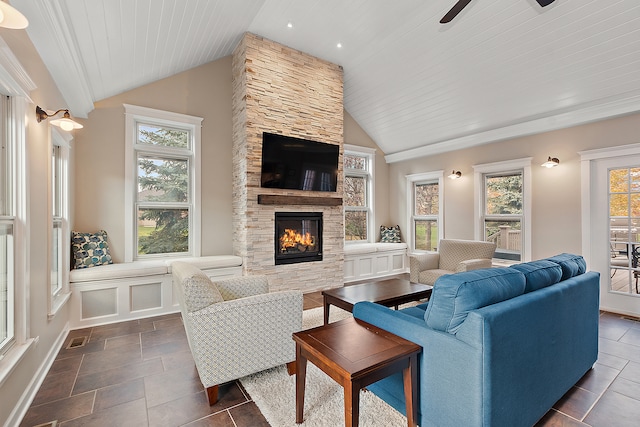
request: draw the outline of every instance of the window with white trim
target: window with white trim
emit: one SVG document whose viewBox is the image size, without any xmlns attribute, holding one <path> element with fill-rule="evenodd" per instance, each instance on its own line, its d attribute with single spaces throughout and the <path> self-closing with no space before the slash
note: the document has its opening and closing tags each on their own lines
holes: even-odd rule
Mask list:
<svg viewBox="0 0 640 427">
<path fill-rule="evenodd" d="M 374 168 L 375 150 L 351 145 L 345 145 L 343 158 L 344 172 L 344 202 L 344 216 L 345 242 L 375 242 L 375 236 L 373 229 L 373 212 Z"/>
<path fill-rule="evenodd" d="M 129 244 L 125 252 L 125 261 L 155 257 L 178 256 L 200 256 L 200 128 L 201 118 L 135 106 L 125 105 L 127 136 L 127 200 L 130 201 L 126 231 Z"/>
<path fill-rule="evenodd" d="M 408 203 L 407 210 L 409 214 L 409 222 L 411 229 L 409 239 L 410 248 L 412 252 L 431 251 L 436 251 L 438 245 L 443 233 L 442 226 L 442 205 L 443 201 L 442 192 L 442 185 L 443 171 L 437 171 L 435 172 L 407 175 L 407 194 L 411 195 L 407 199 Z"/>
<path fill-rule="evenodd" d="M 15 335 L 14 320 L 15 297 L 14 276 L 14 234 L 15 212 L 13 204 L 13 198 L 15 183 L 13 171 L 14 164 L 14 150 L 8 130 L 8 125 L 10 118 L 9 99 L 3 95 L 0 104 L 0 127 L 1 131 L 0 138 L 1 149 L 0 154 L 0 357 L 13 345 Z"/>
<path fill-rule="evenodd" d="M 531 181 L 530 174 L 531 158 L 473 166 L 476 177 L 476 206 L 479 217 L 476 227 L 476 239 L 497 243 L 494 258 L 515 261 L 526 261 L 530 255 L 531 235 L 530 231 L 531 205 Z"/>
<path fill-rule="evenodd" d="M 54 315 L 58 310 L 70 297 L 68 279 L 69 251 L 65 249 L 70 247 L 70 234 L 68 218 L 68 177 L 69 143 L 66 139 L 72 139 L 68 134 L 62 135 L 57 129 L 50 127 L 52 139 L 51 163 L 50 167 L 51 179 L 51 214 L 52 222 L 50 274 L 49 316 Z"/>
</svg>

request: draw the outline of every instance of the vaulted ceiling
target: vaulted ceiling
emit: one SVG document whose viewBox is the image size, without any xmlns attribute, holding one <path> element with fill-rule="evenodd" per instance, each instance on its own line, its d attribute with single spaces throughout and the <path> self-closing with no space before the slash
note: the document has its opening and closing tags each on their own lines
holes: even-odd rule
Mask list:
<svg viewBox="0 0 640 427">
<path fill-rule="evenodd" d="M 543 9 L 535 0 L 473 0 L 452 22 L 442 25 L 438 21 L 458 0 L 9 0 L 31 21 L 27 32 L 64 95 L 73 116 L 85 117 L 97 101 L 231 54 L 244 32 L 248 31 L 343 66 L 345 108 L 392 161 L 456 149 L 512 137 L 550 130 L 640 111 L 640 3 L 636 0 L 558 0 Z"/>
</svg>

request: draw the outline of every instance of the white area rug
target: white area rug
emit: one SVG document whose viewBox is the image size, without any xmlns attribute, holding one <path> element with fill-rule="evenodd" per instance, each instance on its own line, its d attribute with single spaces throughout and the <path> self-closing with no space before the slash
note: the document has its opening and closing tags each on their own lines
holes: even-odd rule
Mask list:
<svg viewBox="0 0 640 427">
<path fill-rule="evenodd" d="M 289 376 L 284 365 L 243 378 L 240 381 L 272 427 L 293 427 L 297 426 L 314 427 L 329 427 L 344 426 L 344 396 L 342 387 L 311 363 L 308 363 L 307 368 L 305 395 L 304 424 L 295 424 L 295 376 Z M 360 427 L 399 427 L 407 425 L 406 418 L 371 392 L 360 391 Z M 303 312 L 303 330 L 323 324 L 323 308 L 315 308 Z M 330 322 L 338 321 L 352 315 L 347 312 L 333 306 L 330 310 Z"/>
</svg>

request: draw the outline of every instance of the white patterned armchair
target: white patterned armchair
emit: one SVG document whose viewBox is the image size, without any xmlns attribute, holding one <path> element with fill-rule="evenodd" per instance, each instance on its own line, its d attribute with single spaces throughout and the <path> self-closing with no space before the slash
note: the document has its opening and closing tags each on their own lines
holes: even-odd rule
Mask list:
<svg viewBox="0 0 640 427">
<path fill-rule="evenodd" d="M 438 278 L 443 275 L 483 268 L 490 268 L 492 265 L 491 260 L 495 252 L 496 244 L 491 242 L 449 239 L 441 239 L 439 245 L 438 252 L 421 254 L 414 254 L 409 257 L 410 267 L 410 281 L 429 285 L 433 285 Z"/>
<path fill-rule="evenodd" d="M 286 291 L 269 293 L 267 277 L 258 275 L 227 278 L 212 282 L 204 272 L 190 264 L 178 261 L 172 263 L 172 270 L 174 290 L 179 299 L 182 317 L 188 340 L 201 382 L 206 389 L 210 405 L 216 403 L 220 384 L 282 364 L 288 363 L 289 372 L 293 373 L 295 357 L 295 345 L 291 334 L 302 329 L 302 293 L 298 291 Z"/>
</svg>

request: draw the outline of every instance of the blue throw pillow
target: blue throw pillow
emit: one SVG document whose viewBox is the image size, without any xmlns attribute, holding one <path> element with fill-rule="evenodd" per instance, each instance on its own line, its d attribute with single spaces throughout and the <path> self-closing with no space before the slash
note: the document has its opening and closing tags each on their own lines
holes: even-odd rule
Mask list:
<svg viewBox="0 0 640 427">
<path fill-rule="evenodd" d="M 380 243 L 401 243 L 400 228 L 398 224 L 394 227 L 387 227 L 381 224 L 380 229 Z"/>
<path fill-rule="evenodd" d="M 562 276 L 561 280 L 565 280 L 569 278 L 586 272 L 586 263 L 583 257 L 579 255 L 571 254 L 567 253 L 563 253 L 546 259 L 556 263 L 562 268 Z"/>
<path fill-rule="evenodd" d="M 441 276 L 435 283 L 424 318 L 428 326 L 432 329 L 455 334 L 466 318 L 469 312 L 476 309 L 510 299 L 524 293 L 526 281 L 524 275 L 519 271 L 509 268 L 489 268 Z"/>
<path fill-rule="evenodd" d="M 523 273 L 526 279 L 525 293 L 537 290 L 554 284 L 560 281 L 562 276 L 562 269 L 560 265 L 551 261 L 545 260 L 539 260 L 526 263 L 517 264 L 510 267 Z"/>
</svg>

